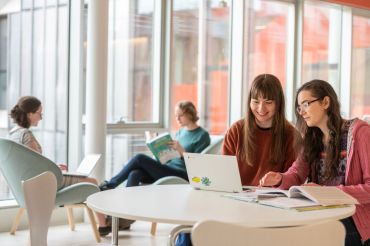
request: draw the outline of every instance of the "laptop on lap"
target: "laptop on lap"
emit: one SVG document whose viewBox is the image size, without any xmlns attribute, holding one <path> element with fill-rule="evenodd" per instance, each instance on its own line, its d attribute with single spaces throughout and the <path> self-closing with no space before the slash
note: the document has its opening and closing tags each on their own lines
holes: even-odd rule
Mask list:
<svg viewBox="0 0 370 246">
<path fill-rule="evenodd" d="M 237 161 L 236 156 L 216 155 L 208 154 L 188 153 L 183 154 L 188 176 L 189 182 L 195 189 L 229 192 L 242 192 L 242 185 Z"/>
<path fill-rule="evenodd" d="M 75 172 L 63 172 L 63 175 L 70 176 L 86 177 L 89 176 L 95 167 L 101 156 L 101 154 L 88 154 L 83 159 Z"/>
</svg>

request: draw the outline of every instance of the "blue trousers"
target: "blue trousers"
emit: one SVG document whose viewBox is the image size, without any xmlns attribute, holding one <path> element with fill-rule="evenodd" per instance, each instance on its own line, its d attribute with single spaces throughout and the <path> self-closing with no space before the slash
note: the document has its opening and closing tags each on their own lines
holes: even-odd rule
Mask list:
<svg viewBox="0 0 370 246">
<path fill-rule="evenodd" d="M 130 159 L 120 172 L 108 181 L 107 186 L 111 188 L 115 188 L 127 179 L 127 187 L 136 186 L 143 182 L 146 183 L 152 183 L 159 179 L 163 177 L 170 176 L 177 176 L 182 178 L 188 180 L 187 174 L 186 172 L 172 167 L 167 165 L 164 165 L 150 157 L 143 154 L 139 154 Z"/>
<path fill-rule="evenodd" d="M 177 246 L 192 246 L 191 237 L 190 233 L 180 233 L 178 236 L 178 237 L 175 244 Z"/>
</svg>

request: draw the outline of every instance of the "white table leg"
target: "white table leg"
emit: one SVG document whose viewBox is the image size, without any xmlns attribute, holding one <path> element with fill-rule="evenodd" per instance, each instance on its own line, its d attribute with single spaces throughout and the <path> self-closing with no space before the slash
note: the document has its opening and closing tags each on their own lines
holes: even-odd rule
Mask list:
<svg viewBox="0 0 370 246">
<path fill-rule="evenodd" d="M 112 216 L 112 245 L 118 246 L 118 232 L 119 218 L 115 217 Z"/>
</svg>

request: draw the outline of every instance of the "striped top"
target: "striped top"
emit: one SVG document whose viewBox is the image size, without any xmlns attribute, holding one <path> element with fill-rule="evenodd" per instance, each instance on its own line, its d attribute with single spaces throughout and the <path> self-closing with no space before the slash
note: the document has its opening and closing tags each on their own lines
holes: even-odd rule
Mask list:
<svg viewBox="0 0 370 246">
<path fill-rule="evenodd" d="M 42 154 L 42 150 L 41 146 L 33 134 L 28 128 L 24 128 L 20 126 L 17 125 L 9 132 L 7 137 L 11 140 L 28 147 L 41 154 Z"/>
</svg>

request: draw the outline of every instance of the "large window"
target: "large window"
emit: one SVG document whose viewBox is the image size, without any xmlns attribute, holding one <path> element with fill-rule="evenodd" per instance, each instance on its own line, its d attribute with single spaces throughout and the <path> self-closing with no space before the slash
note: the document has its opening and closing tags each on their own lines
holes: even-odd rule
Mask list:
<svg viewBox="0 0 370 246">
<path fill-rule="evenodd" d="M 351 117 L 360 117 L 360 118 L 364 115 L 370 115 L 370 85 L 369 81 L 370 75 L 370 17 L 355 15 L 353 19 L 352 53 L 351 92 L 351 104 L 350 113 Z"/>
<path fill-rule="evenodd" d="M 171 77 L 170 102 L 171 127 L 176 130 L 178 127 L 173 116 L 174 105 L 181 100 L 190 100 L 196 105 L 200 114 L 200 124 L 214 134 L 223 134 L 227 128 L 228 106 L 229 95 L 228 91 L 229 85 L 229 60 L 230 12 L 230 1 L 208 0 L 201 1 L 195 0 L 174 0 L 172 10 L 172 36 L 171 59 Z"/>
<path fill-rule="evenodd" d="M 162 90 L 160 82 L 160 56 L 161 29 L 160 6 L 160 1 L 150 0 L 109 0 L 108 56 L 108 95 L 107 122 L 121 133 L 108 134 L 106 140 L 106 176 L 110 177 L 121 169 L 123 164 L 135 154 L 146 150 L 143 134 L 142 130 L 133 130 L 142 127 L 156 128 L 163 127 L 161 101 Z"/>
<path fill-rule="evenodd" d="M 294 16 L 294 6 L 293 4 L 276 1 L 262 0 L 247 1 L 245 8 L 246 17 L 245 15 L 244 61 L 244 76 L 246 88 L 249 92 L 249 85 L 257 75 L 267 73 L 273 74 L 279 78 L 285 91 L 287 91 L 287 86 L 291 86 L 292 82 L 288 77 L 293 75 L 287 73 L 287 67 L 294 65 L 288 61 L 292 60 L 293 38 L 292 31 Z"/>
<path fill-rule="evenodd" d="M 67 113 L 68 63 L 68 19 L 69 12 L 68 4 L 55 1 L 22 1 L 20 11 L 0 18 L 1 49 L 0 56 L 0 91 L 1 95 L 0 104 L 0 125 L 2 138 L 14 126 L 8 117 L 8 112 L 15 104 L 20 96 L 31 95 L 38 97 L 42 102 L 44 110 L 44 116 L 38 127 L 32 130 L 42 146 L 44 155 L 58 163 L 67 163 Z M 0 176 L 0 200 L 10 197 L 5 182 Z M 7 60 L 3 56 L 8 56 L 6 66 L 2 63 Z M 7 28 L 4 23 L 8 22 Z"/>
<path fill-rule="evenodd" d="M 327 4 L 320 1 L 305 1 L 304 8 L 303 46 L 302 77 L 302 83 L 319 78 L 328 81 L 335 88 L 337 93 L 339 93 L 340 83 L 340 68 L 341 46 L 341 26 L 342 12 L 340 6 L 337 5 Z"/>
<path fill-rule="evenodd" d="M 154 62 L 153 53 L 153 48 L 155 41 L 155 14 L 154 9 L 155 5 L 154 0 L 110 0 L 109 3 L 108 64 L 108 123 L 124 122 L 129 123 L 140 122 L 159 123 L 159 98 L 158 91 L 154 92 L 158 85 L 159 80 L 153 77 Z"/>
<path fill-rule="evenodd" d="M 214 134 L 223 134 L 229 126 L 229 119 L 239 119 L 242 109 L 229 106 L 241 105 L 253 78 L 260 73 L 271 73 L 277 75 L 282 82 L 286 98 L 288 115 L 293 112 L 294 89 L 302 83 L 315 78 L 327 80 L 334 86 L 339 95 L 344 91 L 351 95 L 349 110 L 352 117 L 370 114 L 370 88 L 367 82 L 370 69 L 369 10 L 353 15 L 352 59 L 347 58 L 346 42 L 342 41 L 345 36 L 343 26 L 349 28 L 348 16 L 341 6 L 322 1 L 308 0 L 252 0 L 248 1 L 212 0 L 109 0 L 108 59 L 106 162 L 106 178 L 116 173 L 128 159 L 137 153 L 147 152 L 144 141 L 144 130 L 161 131 L 174 131 L 178 129 L 174 116 L 174 105 L 181 100 L 191 100 L 197 107 L 200 114 L 199 124 Z M 44 108 L 44 120 L 33 131 L 42 145 L 46 156 L 57 162 L 67 162 L 67 121 L 69 117 L 71 135 L 77 133 L 76 150 L 68 152 L 72 158 L 83 152 L 84 143 L 82 121 L 83 108 L 80 104 L 77 110 L 68 110 L 68 89 L 72 92 L 78 84 L 77 102 L 84 102 L 84 94 L 83 63 L 78 51 L 86 58 L 83 47 L 87 47 L 87 12 L 81 11 L 82 5 L 69 16 L 69 4 L 77 1 L 57 0 L 22 0 L 19 11 L 0 15 L 0 136 L 4 137 L 13 125 L 8 118 L 8 111 L 22 95 L 34 95 L 42 100 Z M 73 36 L 79 41 L 70 40 L 78 61 L 71 74 L 71 84 L 68 86 L 68 53 L 69 27 L 80 27 Z M 9 196 L 4 180 L 0 177 L 0 200 Z M 351 67 L 348 78 L 344 78 L 346 61 Z M 69 23 L 69 17 L 78 19 L 78 23 Z M 89 1 L 84 2 L 87 11 Z M 80 39 L 79 33 L 86 36 Z M 240 36 L 235 35 L 240 29 Z"/>
<path fill-rule="evenodd" d="M 0 72 L 0 136 L 4 135 L 7 127 L 7 113 L 6 109 L 7 101 L 7 52 L 2 52 L 7 50 L 7 18 L 3 17 L 0 17 Z"/>
</svg>

